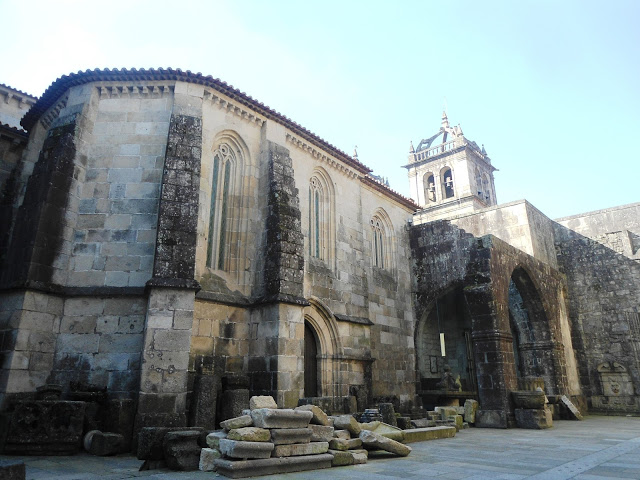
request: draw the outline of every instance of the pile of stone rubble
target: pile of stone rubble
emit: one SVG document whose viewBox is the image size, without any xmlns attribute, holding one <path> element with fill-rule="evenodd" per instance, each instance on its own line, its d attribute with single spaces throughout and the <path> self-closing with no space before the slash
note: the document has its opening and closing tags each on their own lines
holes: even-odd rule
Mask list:
<svg viewBox="0 0 640 480">
<path fill-rule="evenodd" d="M 328 417 L 318 406 L 306 405 L 292 409 L 278 409 L 273 397 L 251 397 L 250 409 L 241 416 L 220 423 L 224 430 L 211 433 L 206 438 L 208 448 L 202 449 L 199 468 L 206 471 L 215 469 L 218 473 L 234 478 L 317 469 L 366 463 L 369 449 L 382 450 L 404 457 L 411 452 L 411 448 L 384 436 L 361 428 L 360 424 L 350 415 Z"/>
<path fill-rule="evenodd" d="M 242 411 L 242 415 L 221 422 L 222 430 L 212 431 L 197 427 L 143 427 L 137 438 L 137 457 L 144 461 L 141 470 L 167 467 L 176 470 L 192 470 L 215 471 L 220 474 L 235 478 L 309 470 L 366 463 L 370 455 L 387 455 L 408 456 L 412 449 L 404 443 L 454 437 L 457 429 L 452 426 L 440 426 L 425 428 L 402 429 L 377 420 L 360 424 L 352 415 L 327 416 L 319 406 L 305 405 L 292 409 L 279 409 L 271 396 L 254 396 L 249 399 L 249 409 Z"/>
</svg>

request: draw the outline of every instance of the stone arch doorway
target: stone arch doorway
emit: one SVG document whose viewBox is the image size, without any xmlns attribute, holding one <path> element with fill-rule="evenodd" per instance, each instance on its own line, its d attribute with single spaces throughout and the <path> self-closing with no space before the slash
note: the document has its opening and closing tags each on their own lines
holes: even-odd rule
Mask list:
<svg viewBox="0 0 640 480">
<path fill-rule="evenodd" d="M 324 396 L 333 397 L 340 395 L 341 385 L 340 371 L 337 359 L 342 352 L 336 321 L 332 313 L 319 299 L 313 297 L 309 299 L 310 306 L 304 308 L 304 397 L 317 397 Z"/>
<path fill-rule="evenodd" d="M 465 397 L 474 398 L 477 394 L 477 386 L 472 337 L 472 321 L 461 284 L 445 290 L 431 303 L 418 323 L 415 334 L 416 364 L 419 394 L 423 399 L 425 406 L 437 401 L 443 401 L 442 394 L 443 387 L 440 385 L 446 366 L 450 368 L 454 379 L 459 380 L 460 388 L 456 395 L 460 398 Z M 444 353 L 441 349 L 444 344 Z"/>
<path fill-rule="evenodd" d="M 523 267 L 517 266 L 511 276 L 508 289 L 508 304 L 510 328 L 513 338 L 513 348 L 515 371 L 516 377 L 544 377 L 546 392 L 550 394 L 557 393 L 557 379 L 553 352 L 554 348 L 549 319 L 547 315 L 538 289 L 531 277 Z"/>
<path fill-rule="evenodd" d="M 304 328 L 304 397 L 315 397 L 319 396 L 319 390 L 318 386 L 321 379 L 318 369 L 319 364 L 318 361 L 318 345 L 317 336 L 313 328 L 308 321 L 305 321 Z"/>
</svg>

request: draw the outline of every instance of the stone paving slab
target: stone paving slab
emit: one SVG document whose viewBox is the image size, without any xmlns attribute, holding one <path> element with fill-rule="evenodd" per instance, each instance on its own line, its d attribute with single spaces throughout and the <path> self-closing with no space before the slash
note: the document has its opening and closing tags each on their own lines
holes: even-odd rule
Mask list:
<svg viewBox="0 0 640 480">
<path fill-rule="evenodd" d="M 507 480 L 534 479 L 562 480 L 572 478 L 583 480 L 640 479 L 640 417 L 621 417 L 587 416 L 584 421 L 555 421 L 553 428 L 546 430 L 502 430 L 471 428 L 460 431 L 455 438 L 412 443 L 413 452 L 407 457 L 381 457 L 369 460 L 367 464 L 263 477 L 267 479 L 298 480 L 355 479 L 417 479 Z M 93 457 L 86 454 L 79 454 L 71 457 L 13 456 L 0 455 L 0 459 L 19 459 L 26 463 L 27 480 L 119 480 L 141 477 L 154 480 L 224 479 L 213 472 L 178 472 L 163 470 L 137 471 L 142 462 L 133 456 Z"/>
</svg>

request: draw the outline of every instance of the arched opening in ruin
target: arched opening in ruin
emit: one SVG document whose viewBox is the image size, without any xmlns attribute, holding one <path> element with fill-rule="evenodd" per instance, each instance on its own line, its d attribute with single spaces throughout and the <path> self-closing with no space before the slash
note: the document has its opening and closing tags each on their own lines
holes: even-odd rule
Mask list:
<svg viewBox="0 0 640 480">
<path fill-rule="evenodd" d="M 439 296 L 421 318 L 416 329 L 415 340 L 418 390 L 426 407 L 433 402 L 443 401 L 443 397 L 460 398 L 466 397 L 473 398 L 477 391 L 476 376 L 471 335 L 472 323 L 470 314 L 461 285 L 448 290 Z M 446 377 L 450 380 L 443 382 Z"/>
<path fill-rule="evenodd" d="M 318 346 L 318 341 L 316 333 L 308 321 L 305 321 L 304 328 L 304 397 L 317 397 L 319 391 L 318 384 L 319 386 L 320 375 L 318 361 L 318 355 L 319 351 Z"/>
<path fill-rule="evenodd" d="M 508 297 L 510 326 L 513 337 L 513 344 L 515 373 L 518 378 L 531 377 L 542 377 L 545 381 L 545 389 L 547 393 L 556 393 L 557 386 L 553 355 L 553 347 L 549 322 L 538 290 L 531 278 L 524 268 L 518 266 L 513 272 L 510 280 Z"/>
</svg>

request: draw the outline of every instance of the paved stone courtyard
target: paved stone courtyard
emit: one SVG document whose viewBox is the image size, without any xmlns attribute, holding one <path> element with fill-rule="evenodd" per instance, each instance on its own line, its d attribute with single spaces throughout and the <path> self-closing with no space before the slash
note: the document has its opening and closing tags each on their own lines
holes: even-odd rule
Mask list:
<svg viewBox="0 0 640 480">
<path fill-rule="evenodd" d="M 542 479 L 546 480 L 577 479 L 587 480 L 606 479 L 640 479 L 640 417 L 617 417 L 589 416 L 584 422 L 556 421 L 550 430 L 520 430 L 469 429 L 459 432 L 455 439 L 447 439 L 411 444 L 414 452 L 407 458 L 376 458 L 363 465 L 264 477 L 271 479 L 302 480 L 307 479 L 378 479 L 391 478 L 490 480 Z M 210 472 L 178 472 L 163 470 L 139 472 L 138 468 L 142 462 L 131 456 L 106 457 L 92 457 L 84 454 L 70 457 L 30 457 L 0 456 L 0 459 L 23 459 L 27 466 L 27 479 L 36 480 L 111 480 L 141 477 L 148 479 L 186 479 L 225 478 Z"/>
</svg>

